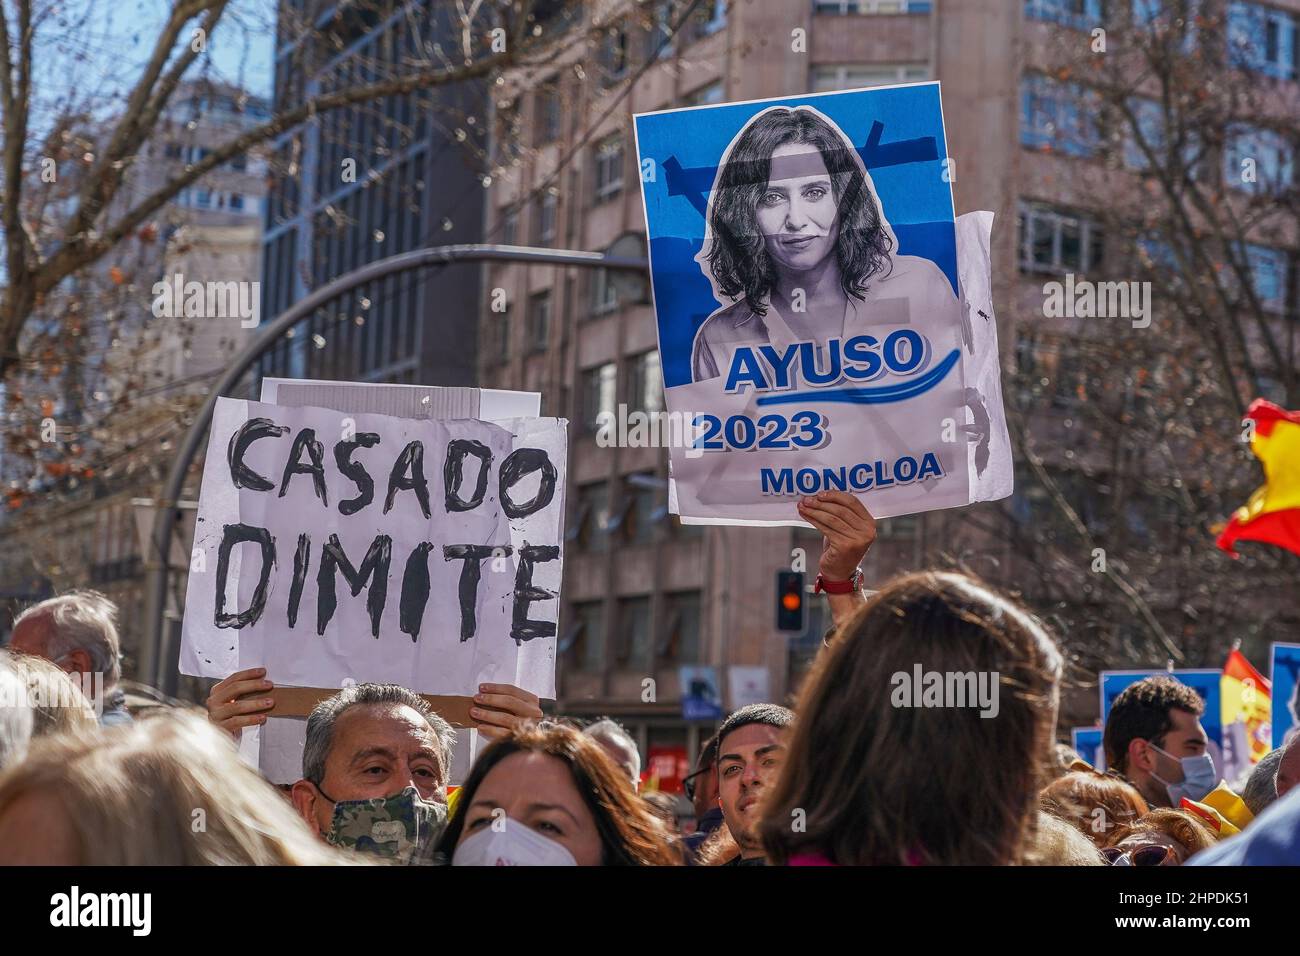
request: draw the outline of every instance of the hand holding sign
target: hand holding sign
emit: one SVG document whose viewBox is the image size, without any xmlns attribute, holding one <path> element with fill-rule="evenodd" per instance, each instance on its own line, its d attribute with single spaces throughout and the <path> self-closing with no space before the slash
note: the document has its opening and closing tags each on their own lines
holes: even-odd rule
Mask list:
<svg viewBox="0 0 1300 956">
<path fill-rule="evenodd" d="M 841 581 L 851 578 L 877 537 L 876 521 L 858 498 L 846 492 L 826 491 L 813 496 L 800 499 L 798 509 L 800 516 L 824 534 L 823 551 L 819 566 L 820 573 L 830 580 Z"/>
<path fill-rule="evenodd" d="M 539 719 L 543 716 L 538 696 L 513 685 L 486 683 L 480 685 L 479 692 L 473 699 L 470 715 L 477 730 L 490 739 L 497 739 L 505 736 L 516 724 L 529 719 Z"/>
<path fill-rule="evenodd" d="M 846 581 L 854 577 L 861 562 L 876 539 L 877 531 L 875 519 L 857 497 L 845 492 L 827 491 L 811 497 L 799 499 L 798 508 L 799 515 L 824 534 L 823 550 L 819 564 L 819 575 L 832 581 Z M 826 595 L 834 626 L 838 626 L 863 603 L 863 595 L 856 589 L 850 593 L 830 593 Z"/>
<path fill-rule="evenodd" d="M 210 721 L 238 739 L 243 727 L 263 724 L 274 705 L 273 698 L 263 696 L 274 688 L 273 682 L 265 679 L 266 670 L 263 666 L 238 671 L 214 685 L 205 703 Z"/>
</svg>

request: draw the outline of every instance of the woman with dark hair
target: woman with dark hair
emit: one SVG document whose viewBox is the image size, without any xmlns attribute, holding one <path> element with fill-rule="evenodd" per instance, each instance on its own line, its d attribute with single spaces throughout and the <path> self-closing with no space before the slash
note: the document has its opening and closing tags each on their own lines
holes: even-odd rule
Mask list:
<svg viewBox="0 0 1300 956">
<path fill-rule="evenodd" d="M 666 829 L 631 788 L 627 778 L 594 739 L 573 728 L 544 720 L 538 723 L 524 722 L 482 752 L 456 797 L 456 807 L 438 846 L 440 856 L 456 865 L 680 865 L 682 861 Z"/>
<path fill-rule="evenodd" d="M 770 108 L 759 113 L 735 138 L 722 159 L 711 196 L 703 251 L 696 257 L 712 281 L 718 302 L 731 302 L 708 317 L 695 335 L 692 360 L 693 380 L 702 381 L 724 374 L 735 347 L 813 341 L 851 335 L 870 326 L 912 323 L 937 313 L 957 326 L 957 301 L 945 274 L 928 258 L 896 255 L 897 243 L 857 151 L 835 124 L 810 106 Z M 908 301 L 919 314 L 909 315 Z"/>
<path fill-rule="evenodd" d="M 1021 862 L 1033 836 L 1040 788 L 1050 774 L 1062 657 L 1046 631 L 1029 613 L 969 577 L 954 573 L 923 572 L 902 576 L 885 585 L 838 631 L 804 683 L 784 769 L 767 799 L 759 831 L 770 865 L 1005 865 Z"/>
</svg>

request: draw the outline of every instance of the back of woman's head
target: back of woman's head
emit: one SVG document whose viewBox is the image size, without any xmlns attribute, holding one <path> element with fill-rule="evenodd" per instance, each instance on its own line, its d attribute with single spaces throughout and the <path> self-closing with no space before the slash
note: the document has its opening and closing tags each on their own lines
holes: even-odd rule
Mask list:
<svg viewBox="0 0 1300 956">
<path fill-rule="evenodd" d="M 272 865 L 348 862 L 316 839 L 285 799 L 240 758 L 232 740 L 199 714 L 186 711 L 163 711 L 127 725 L 108 728 L 95 735 L 55 734 L 42 739 L 22 762 L 0 778 L 0 818 L 23 797 L 52 802 L 65 818 L 81 865 L 188 865 L 205 864 Z"/>
<path fill-rule="evenodd" d="M 33 738 L 55 733 L 91 733 L 99 726 L 95 714 L 80 687 L 59 667 L 46 659 L 32 655 L 12 653 L 7 657 L 11 668 L 25 679 L 28 691 L 28 699 L 33 715 Z"/>
<path fill-rule="evenodd" d="M 456 808 L 440 841 L 439 854 L 449 862 L 465 829 L 466 818 L 475 801 L 477 791 L 490 772 L 512 754 L 536 753 L 555 758 L 566 764 L 574 786 L 593 817 L 603 849 L 603 865 L 680 865 L 681 856 L 673 849 L 669 831 L 632 789 L 627 777 L 595 739 L 566 724 L 546 720 L 521 722 L 481 753 L 457 795 Z"/>
<path fill-rule="evenodd" d="M 1100 866 L 1106 863 L 1099 848 L 1074 826 L 1050 813 L 1038 812 L 1034 830 L 1028 841 L 1024 861 L 1027 865 L 1050 866 Z"/>
<path fill-rule="evenodd" d="M 924 572 L 903 576 L 887 584 L 844 626 L 814 667 L 801 694 L 790 750 L 780 779 L 767 804 L 761 829 L 769 860 L 780 864 L 799 851 L 821 852 L 838 864 L 1004 864 L 1019 860 L 1050 760 L 1062 658 L 1050 636 L 1030 614 L 971 578 L 954 573 Z"/>
<path fill-rule="evenodd" d="M 1115 828 L 1131 826 L 1149 810 L 1139 791 L 1121 779 L 1093 771 L 1072 771 L 1045 786 L 1040 796 L 1040 809 L 1072 825 L 1099 847 L 1105 846 Z"/>
</svg>

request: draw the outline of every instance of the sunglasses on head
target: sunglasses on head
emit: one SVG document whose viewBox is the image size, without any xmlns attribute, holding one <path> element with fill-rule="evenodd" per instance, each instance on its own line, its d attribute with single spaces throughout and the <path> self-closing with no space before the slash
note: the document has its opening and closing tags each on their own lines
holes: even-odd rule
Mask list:
<svg viewBox="0 0 1300 956">
<path fill-rule="evenodd" d="M 1177 865 L 1177 857 L 1173 848 L 1158 844 L 1148 844 L 1129 850 L 1123 850 L 1118 847 L 1109 847 L 1102 850 L 1103 856 L 1111 866 L 1154 866 Z"/>
</svg>

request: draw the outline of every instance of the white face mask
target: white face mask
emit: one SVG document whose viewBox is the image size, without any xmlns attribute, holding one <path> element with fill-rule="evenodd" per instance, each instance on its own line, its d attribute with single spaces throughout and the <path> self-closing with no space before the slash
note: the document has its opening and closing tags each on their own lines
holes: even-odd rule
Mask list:
<svg viewBox="0 0 1300 956">
<path fill-rule="evenodd" d="M 506 817 L 502 829 L 495 829 L 496 821 L 467 838 L 455 849 L 452 866 L 577 866 L 576 860 L 566 847 L 513 819 Z"/>
<path fill-rule="evenodd" d="M 1152 777 L 1165 786 L 1170 798 L 1172 807 L 1176 808 L 1180 807 L 1182 798 L 1186 797 L 1195 802 L 1200 801 L 1217 786 L 1219 779 L 1212 757 L 1208 752 L 1196 757 L 1178 758 L 1152 743 L 1151 747 L 1160 753 L 1171 759 L 1178 760 L 1183 770 L 1184 780 L 1180 782 L 1167 781 L 1152 771 Z"/>
</svg>

